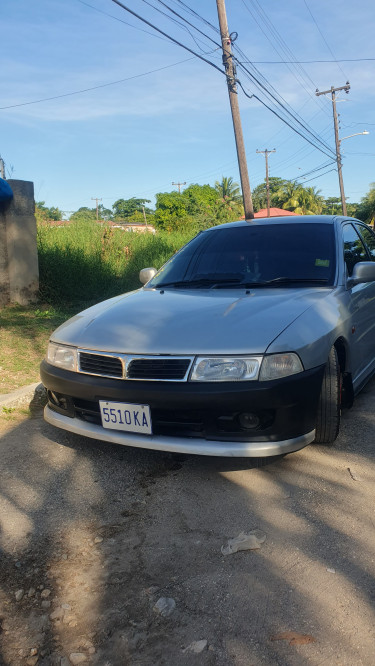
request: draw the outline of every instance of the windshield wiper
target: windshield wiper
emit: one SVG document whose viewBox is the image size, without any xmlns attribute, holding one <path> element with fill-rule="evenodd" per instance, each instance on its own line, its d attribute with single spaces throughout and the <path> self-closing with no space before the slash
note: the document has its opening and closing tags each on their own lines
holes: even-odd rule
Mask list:
<svg viewBox="0 0 375 666">
<path fill-rule="evenodd" d="M 288 285 L 305 283 L 314 284 L 326 284 L 329 279 L 301 278 L 279 277 L 270 280 L 248 281 L 233 280 L 229 281 L 216 282 L 211 288 L 222 288 L 229 287 L 238 288 L 238 287 L 247 289 L 252 288 L 257 288 Z"/>
<path fill-rule="evenodd" d="M 326 278 L 310 278 L 288 277 L 279 277 L 266 281 L 264 281 L 259 284 L 264 285 L 279 285 L 298 283 L 311 283 L 326 284 L 329 280 Z"/>
<path fill-rule="evenodd" d="M 160 283 L 154 286 L 154 288 L 161 289 L 168 287 L 193 287 L 206 286 L 210 288 L 214 288 L 218 286 L 229 284 L 237 284 L 237 285 L 241 284 L 240 280 L 237 278 L 220 279 L 210 278 L 199 278 L 191 280 L 184 280 L 176 281 L 172 282 Z"/>
<path fill-rule="evenodd" d="M 243 281 L 238 278 L 199 278 L 191 280 L 183 280 L 163 283 L 153 286 L 157 289 L 162 289 L 166 287 L 181 288 L 185 287 L 189 288 L 200 287 L 207 287 L 211 289 L 229 288 L 233 287 L 248 288 L 274 286 L 300 283 L 323 284 L 327 283 L 329 279 L 307 278 L 278 277 L 273 279 L 264 281 Z"/>
</svg>

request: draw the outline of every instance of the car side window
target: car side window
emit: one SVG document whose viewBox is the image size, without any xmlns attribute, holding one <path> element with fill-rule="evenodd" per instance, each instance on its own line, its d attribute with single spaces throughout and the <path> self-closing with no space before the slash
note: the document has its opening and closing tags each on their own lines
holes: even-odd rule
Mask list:
<svg viewBox="0 0 375 666">
<path fill-rule="evenodd" d="M 349 278 L 352 274 L 355 264 L 362 261 L 368 261 L 369 259 L 366 249 L 361 239 L 352 224 L 345 225 L 343 230 L 344 250 L 344 258 L 347 268 Z"/>
<path fill-rule="evenodd" d="M 356 224 L 356 228 L 359 232 L 364 242 L 371 257 L 372 261 L 375 261 L 375 235 L 372 230 L 368 227 L 364 225 Z"/>
</svg>

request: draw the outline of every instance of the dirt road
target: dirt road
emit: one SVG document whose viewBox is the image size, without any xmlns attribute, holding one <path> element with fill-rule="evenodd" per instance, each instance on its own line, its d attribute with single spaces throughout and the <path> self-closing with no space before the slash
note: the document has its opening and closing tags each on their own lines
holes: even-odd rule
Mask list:
<svg viewBox="0 0 375 666">
<path fill-rule="evenodd" d="M 312 446 L 258 469 L 248 460 L 176 456 L 103 444 L 55 430 L 39 417 L 3 424 L 0 434 L 1 478 L 0 499 L 2 560 L 0 568 L 1 664 L 8 666 L 47 666 L 85 663 L 100 666 L 188 666 L 197 664 L 221 666 L 370 665 L 375 664 L 375 501 L 375 418 L 374 411 L 375 381 L 359 396 L 353 409 L 344 415 L 341 435 L 335 447 Z M 267 537 L 259 549 L 223 555 L 220 548 L 233 537 L 259 528 Z"/>
</svg>

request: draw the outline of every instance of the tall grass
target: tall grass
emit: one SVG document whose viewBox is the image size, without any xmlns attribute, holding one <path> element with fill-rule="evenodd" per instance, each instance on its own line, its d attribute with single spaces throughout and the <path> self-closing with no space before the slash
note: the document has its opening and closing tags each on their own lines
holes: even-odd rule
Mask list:
<svg viewBox="0 0 375 666">
<path fill-rule="evenodd" d="M 78 221 L 62 227 L 56 227 L 44 224 L 38 227 L 38 247 L 40 278 L 40 298 L 57 307 L 71 307 L 93 303 L 130 290 L 140 287 L 138 275 L 141 268 L 152 267 L 159 268 L 185 243 L 191 238 L 193 234 L 177 232 L 169 233 L 165 232 L 137 234 L 101 226 L 93 222 Z"/>
</svg>

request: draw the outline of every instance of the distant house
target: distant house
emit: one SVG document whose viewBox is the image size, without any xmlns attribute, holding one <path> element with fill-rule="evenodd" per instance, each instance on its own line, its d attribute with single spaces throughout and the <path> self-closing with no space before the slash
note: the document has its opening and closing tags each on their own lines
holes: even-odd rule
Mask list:
<svg viewBox="0 0 375 666">
<path fill-rule="evenodd" d="M 97 222 L 101 225 L 107 225 L 115 229 L 120 229 L 124 231 L 130 232 L 143 233 L 148 232 L 154 234 L 157 232 L 153 225 L 141 223 L 128 223 L 124 221 L 106 221 L 100 220 Z M 59 221 L 52 220 L 48 221 L 49 226 L 59 227 L 66 226 L 72 223 L 70 220 L 61 220 Z"/>
<path fill-rule="evenodd" d="M 269 217 L 294 216 L 298 215 L 297 213 L 282 209 L 273 207 L 271 208 L 270 209 L 270 213 Z M 267 209 L 262 209 L 255 213 L 254 216 L 256 218 L 266 218 L 268 217 L 267 213 Z"/>
<path fill-rule="evenodd" d="M 46 223 L 50 226 L 57 227 L 61 227 L 66 226 L 70 224 L 70 220 L 58 220 L 60 221 L 52 220 L 48 220 Z"/>
<path fill-rule="evenodd" d="M 113 228 L 119 228 L 123 230 L 128 232 L 143 233 L 147 232 L 155 234 L 156 230 L 153 225 L 141 223 L 128 223 L 125 221 L 109 221 L 107 224 Z"/>
</svg>

